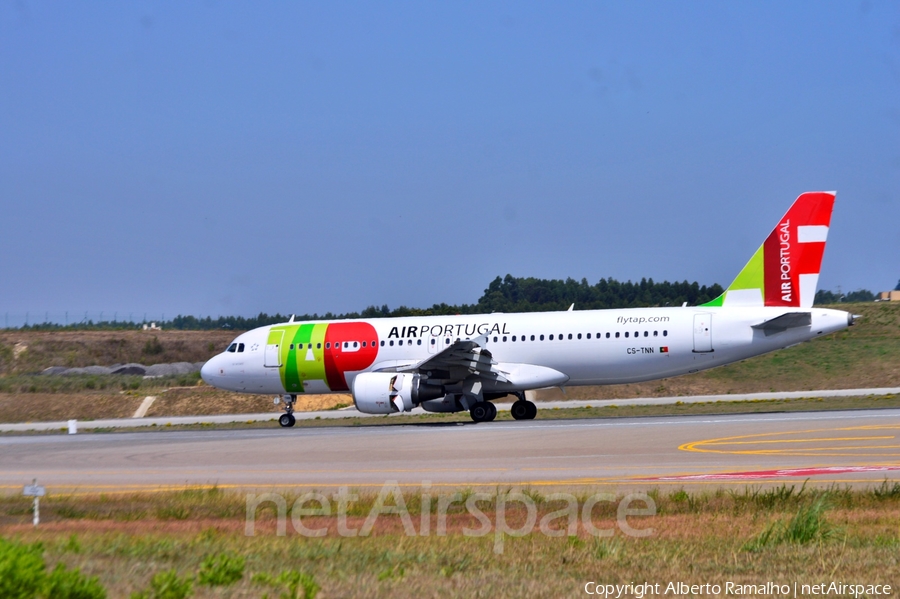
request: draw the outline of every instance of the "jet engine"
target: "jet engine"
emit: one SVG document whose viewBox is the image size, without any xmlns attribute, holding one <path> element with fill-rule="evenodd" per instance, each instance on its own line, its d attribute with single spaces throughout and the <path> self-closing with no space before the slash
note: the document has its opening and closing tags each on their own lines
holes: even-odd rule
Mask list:
<svg viewBox="0 0 900 599">
<path fill-rule="evenodd" d="M 444 397 L 446 393 L 444 386 L 431 384 L 424 382 L 419 374 L 374 372 L 358 374 L 354 379 L 352 393 L 355 405 L 360 412 L 375 414 L 387 414 L 395 412 L 408 411 L 422 402 Z"/>
</svg>

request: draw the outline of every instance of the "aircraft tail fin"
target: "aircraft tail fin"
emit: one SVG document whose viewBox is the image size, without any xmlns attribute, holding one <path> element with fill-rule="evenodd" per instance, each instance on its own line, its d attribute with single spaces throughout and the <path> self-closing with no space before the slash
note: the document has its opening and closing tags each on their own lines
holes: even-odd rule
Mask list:
<svg viewBox="0 0 900 599">
<path fill-rule="evenodd" d="M 800 195 L 724 293 L 703 306 L 788 307 L 810 308 L 813 302 L 835 198 L 835 192 L 808 192 Z"/>
</svg>

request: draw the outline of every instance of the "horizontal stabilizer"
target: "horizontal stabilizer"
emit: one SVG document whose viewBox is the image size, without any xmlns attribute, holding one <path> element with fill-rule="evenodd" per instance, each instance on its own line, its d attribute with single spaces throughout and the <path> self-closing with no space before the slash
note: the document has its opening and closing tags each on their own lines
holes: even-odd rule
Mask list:
<svg viewBox="0 0 900 599">
<path fill-rule="evenodd" d="M 755 329 L 764 331 L 766 336 L 768 336 L 782 332 L 790 328 L 794 328 L 807 326 L 811 326 L 811 314 L 808 312 L 789 312 L 781 315 L 777 317 L 752 326 Z"/>
</svg>

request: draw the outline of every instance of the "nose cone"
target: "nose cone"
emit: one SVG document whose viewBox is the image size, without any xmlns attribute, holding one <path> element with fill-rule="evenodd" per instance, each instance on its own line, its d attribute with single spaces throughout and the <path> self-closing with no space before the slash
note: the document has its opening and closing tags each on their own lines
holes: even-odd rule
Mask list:
<svg viewBox="0 0 900 599">
<path fill-rule="evenodd" d="M 202 367 L 200 371 L 201 377 L 208 385 L 216 386 L 218 371 L 216 364 L 218 356 L 215 356 L 206 362 Z"/>
</svg>

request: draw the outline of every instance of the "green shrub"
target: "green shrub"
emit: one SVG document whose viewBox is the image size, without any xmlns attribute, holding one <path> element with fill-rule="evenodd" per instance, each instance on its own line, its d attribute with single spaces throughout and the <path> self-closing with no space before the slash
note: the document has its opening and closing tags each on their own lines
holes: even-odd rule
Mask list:
<svg viewBox="0 0 900 599">
<path fill-rule="evenodd" d="M 800 508 L 795 516 L 785 526 L 782 536 L 784 542 L 799 544 L 806 544 L 815 540 L 824 540 L 833 536 L 838 532 L 828 524 L 825 518 L 825 512 L 830 507 L 828 495 L 824 495 L 811 504 Z"/>
<path fill-rule="evenodd" d="M 40 543 L 30 544 L 17 543 L 0 537 L 0 597 L 7 599 L 33 599 L 44 588 L 46 577 L 45 565 L 43 559 L 43 548 Z"/>
<path fill-rule="evenodd" d="M 157 355 L 163 353 L 164 349 L 161 343 L 156 336 L 154 336 L 146 342 L 143 348 L 142 352 L 147 355 Z"/>
<path fill-rule="evenodd" d="M 106 599 L 107 594 L 97 578 L 85 576 L 77 569 L 69 570 L 62 564 L 58 564 L 48 576 L 43 558 L 43 548 L 40 543 L 24 544 L 0 538 L 0 596 L 4 599 L 34 599 L 38 597 L 53 599 Z"/>
<path fill-rule="evenodd" d="M 105 590 L 100 584 L 98 578 L 85 576 L 77 569 L 69 570 L 62 564 L 57 564 L 56 568 L 52 571 L 48 578 L 45 593 L 48 598 L 53 599 L 106 599 L 107 595 Z"/>
<path fill-rule="evenodd" d="M 262 573 L 254 575 L 252 579 L 255 582 L 269 585 L 275 587 L 287 587 L 286 591 L 280 594 L 280 599 L 314 599 L 319 592 L 320 588 L 311 575 L 301 572 L 293 570 L 282 571 L 277 577 Z"/>
<path fill-rule="evenodd" d="M 873 494 L 876 499 L 883 500 L 900 497 L 900 482 L 894 482 L 893 484 L 889 484 L 887 479 L 885 479 L 880 486 L 873 489 Z"/>
<path fill-rule="evenodd" d="M 748 551 L 758 551 L 766 546 L 786 543 L 802 545 L 817 541 L 825 541 L 840 535 L 841 531 L 828 523 L 825 517 L 825 513 L 830 506 L 830 498 L 827 492 L 811 503 L 801 506 L 793 517 L 786 522 L 777 521 L 772 523 L 761 533 L 747 543 L 742 547 Z"/>
<path fill-rule="evenodd" d="M 215 586 L 226 586 L 234 583 L 243 578 L 245 562 L 244 558 L 240 556 L 234 556 L 226 554 L 208 555 L 201 564 L 198 576 L 198 583 L 202 585 Z"/>
<path fill-rule="evenodd" d="M 131 594 L 131 599 L 185 599 L 191 595 L 192 591 L 192 581 L 190 577 L 179 577 L 176 571 L 174 569 L 157 573 L 151 580 L 149 589 L 145 591 Z"/>
</svg>

